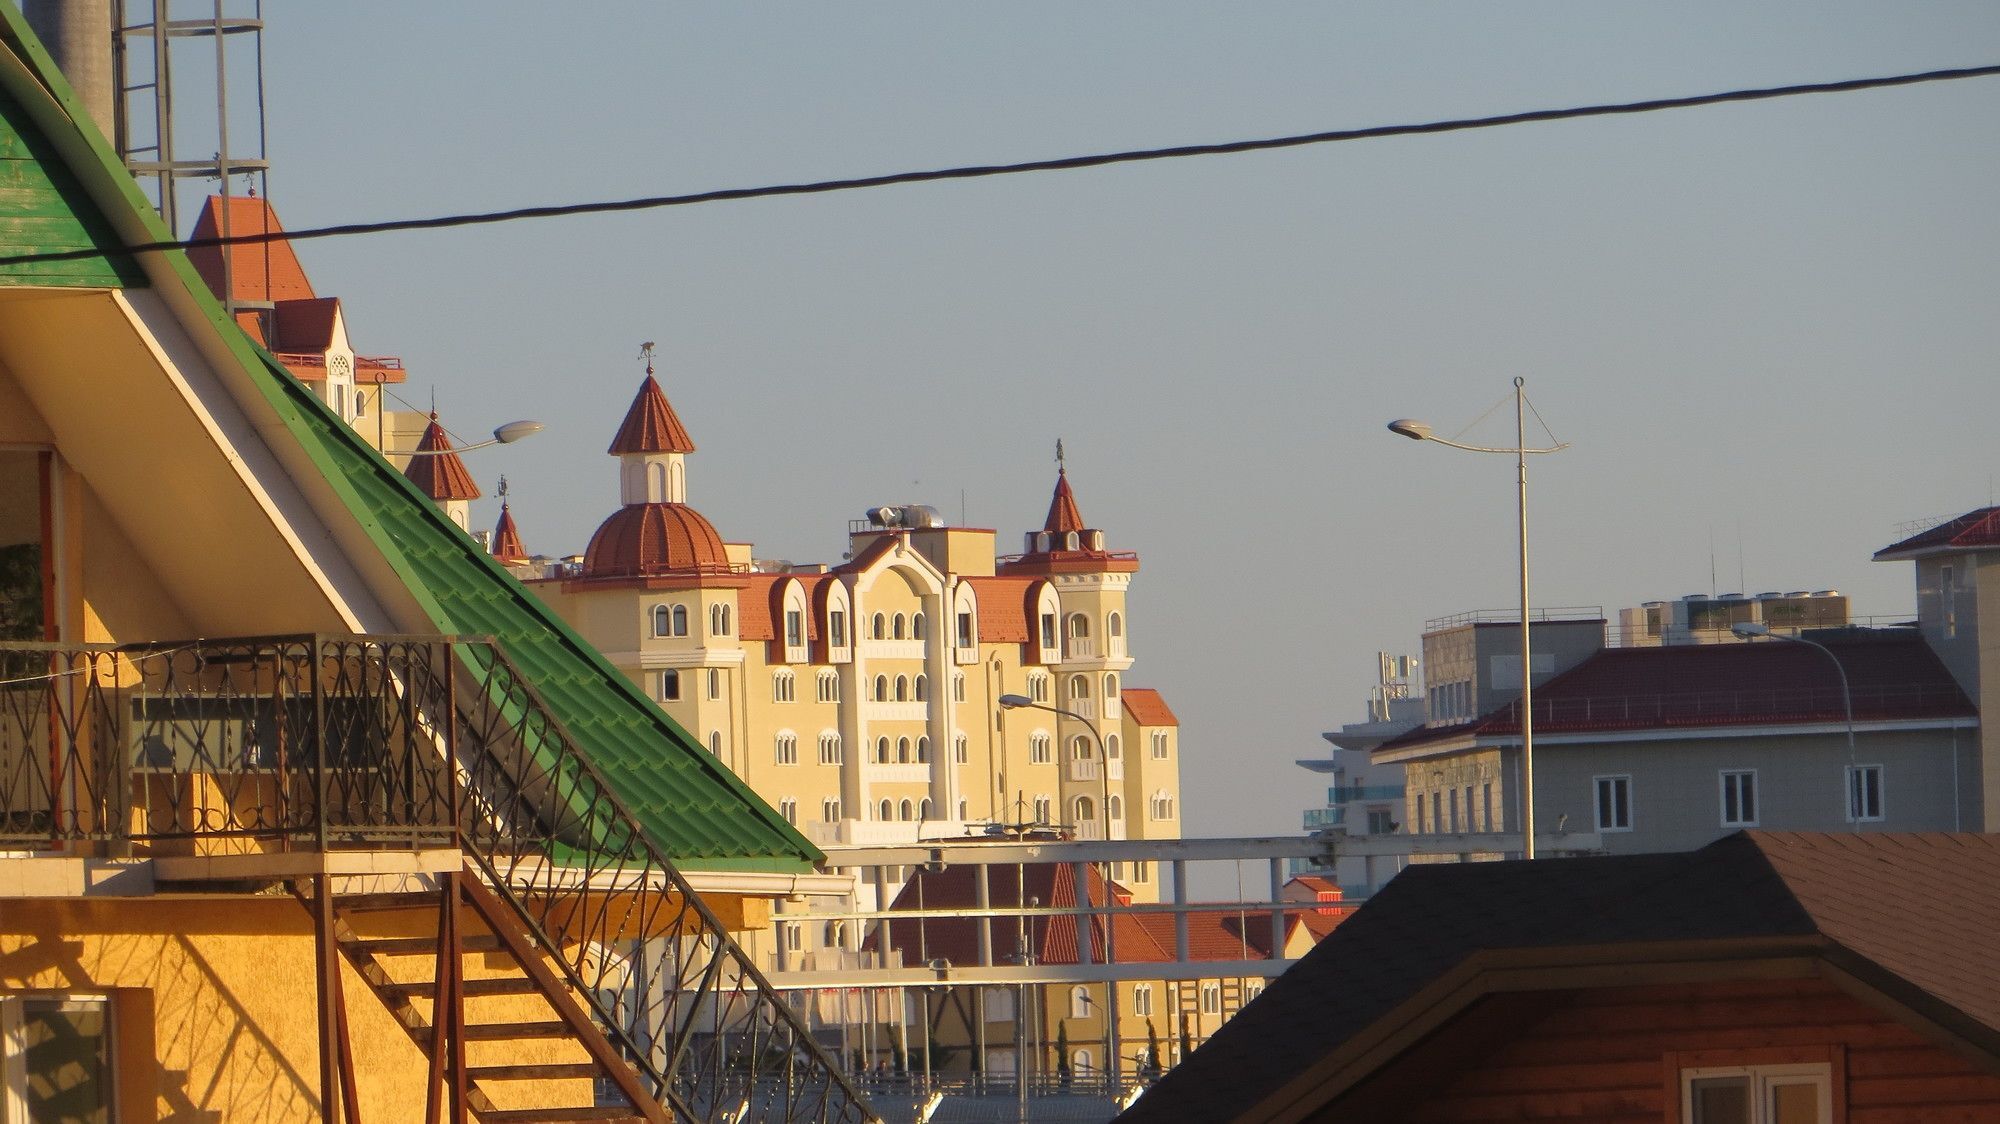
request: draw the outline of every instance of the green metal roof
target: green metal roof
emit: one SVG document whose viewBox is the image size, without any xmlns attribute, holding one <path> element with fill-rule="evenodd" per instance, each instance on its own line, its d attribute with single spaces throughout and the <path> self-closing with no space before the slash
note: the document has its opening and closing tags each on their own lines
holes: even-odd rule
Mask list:
<svg viewBox="0 0 2000 1124">
<path fill-rule="evenodd" d="M 206 319 L 334 489 L 441 633 L 492 635 L 615 789 L 657 846 L 685 870 L 802 871 L 823 857 L 817 849 L 524 587 L 233 322 L 180 251 L 169 251 L 161 258 L 193 297 Z M 10 253 L 88 247 L 106 251 L 106 257 L 0 271 L 0 284 L 111 287 L 147 283 L 136 261 L 118 248 L 174 238 L 81 107 L 11 1 L 0 0 L 0 35 L 8 49 L 0 67 L 0 172 L 13 171 L 0 186 L 0 237 Z M 33 240 L 15 223 L 10 185 L 32 185 L 34 206 L 60 236 Z"/>
</svg>

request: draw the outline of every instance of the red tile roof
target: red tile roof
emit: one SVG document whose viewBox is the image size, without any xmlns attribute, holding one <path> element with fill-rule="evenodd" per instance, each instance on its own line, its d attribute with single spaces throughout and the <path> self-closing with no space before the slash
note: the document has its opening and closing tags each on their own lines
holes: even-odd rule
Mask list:
<svg viewBox="0 0 2000 1124">
<path fill-rule="evenodd" d="M 273 311 L 272 350 L 283 352 L 325 352 L 332 346 L 336 320 L 340 307 L 338 298 L 326 297 L 277 302 Z"/>
<path fill-rule="evenodd" d="M 733 572 L 721 535 L 701 514 L 683 503 L 649 503 L 624 506 L 612 515 L 595 531 L 584 555 L 583 577 L 590 578 Z"/>
<path fill-rule="evenodd" d="M 693 453 L 695 445 L 653 375 L 649 373 L 642 383 L 608 451 L 612 454 Z"/>
<path fill-rule="evenodd" d="M 1345 1058 L 1358 1081 L 1394 1056 L 1387 1037 L 1479 998 L 1479 989 L 1451 985 L 1484 964 L 1534 974 L 1544 988 L 1591 988 L 1618 964 L 1676 964 L 1684 974 L 1706 965 L 1742 964 L 1746 948 L 1762 946 L 1775 955 L 1814 956 L 1860 983 L 1870 1003 L 1901 1003 L 1957 1036 L 1964 1046 L 2000 1062 L 2000 894 L 1985 889 L 2000 884 L 2000 834 L 1744 833 L 1688 853 L 1412 866 L 1404 871 L 1117 1119 L 1122 1124 L 1235 1119 L 1316 1086 L 1320 1100 L 1338 1091 L 1317 1084 Z M 1295 1110 L 1316 1109 L 1309 1099 L 1289 1102 Z M 1370 1067 L 1361 1060 L 1372 1049 L 1381 1060 Z"/>
<path fill-rule="evenodd" d="M 1050 535 L 1082 531 L 1086 529 L 1064 469 L 1060 469 L 1043 530 Z"/>
<path fill-rule="evenodd" d="M 1875 560 L 1890 560 L 1913 557 L 1938 551 L 2000 548 L 2000 506 L 1990 506 L 1972 511 L 1881 549 L 1873 556 Z"/>
<path fill-rule="evenodd" d="M 436 451 L 437 455 L 412 456 L 403 473 L 428 496 L 436 501 L 477 499 L 482 494 L 457 454 L 450 451 L 453 445 L 433 413 L 417 447 L 419 454 Z"/>
<path fill-rule="evenodd" d="M 517 527 L 507 504 L 503 502 L 498 521 L 493 535 L 490 553 L 496 559 L 503 562 L 526 562 L 529 557 L 523 546 Z"/>
<path fill-rule="evenodd" d="M 189 248 L 187 257 L 218 298 L 257 302 L 311 299 L 316 296 L 288 240 L 282 239 L 261 243 Z M 266 199 L 252 196 L 208 197 L 190 235 L 193 240 L 283 232 L 284 228 Z M 228 261 L 231 292 L 223 293 L 225 253 Z"/>
<path fill-rule="evenodd" d="M 1136 724 L 1143 726 L 1178 726 L 1178 720 L 1157 690 L 1148 688 L 1126 687 L 1120 695 L 1121 706 L 1130 714 Z"/>
<path fill-rule="evenodd" d="M 1616 731 L 1843 721 L 1845 714 L 1840 675 L 1825 653 L 1806 645 L 1781 641 L 1604 649 L 1535 690 L 1534 700 L 1536 733 Z M 1977 711 L 1921 636 L 1910 630 L 1841 629 L 1817 632 L 1811 637 L 1831 651 L 1848 677 L 1856 721 L 1972 717 Z M 1516 704 L 1508 704 L 1471 723 L 1420 727 L 1383 744 L 1379 752 L 1462 738 L 1517 735 L 1520 730 Z"/>
<path fill-rule="evenodd" d="M 977 600 L 977 638 L 982 643 L 1028 643 L 1032 636 L 1031 625 L 1038 578 L 1007 576 L 980 576 L 963 579 L 972 589 Z"/>
</svg>

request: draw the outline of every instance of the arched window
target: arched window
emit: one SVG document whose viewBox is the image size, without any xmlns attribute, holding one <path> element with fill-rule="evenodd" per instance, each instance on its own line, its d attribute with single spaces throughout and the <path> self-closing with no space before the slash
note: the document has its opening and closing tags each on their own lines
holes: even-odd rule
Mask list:
<svg viewBox="0 0 2000 1124">
<path fill-rule="evenodd" d="M 843 756 L 841 739 L 837 733 L 828 732 L 820 734 L 818 741 L 820 765 L 837 765 L 842 763 Z"/>
<path fill-rule="evenodd" d="M 1095 803 L 1088 796 L 1078 796 L 1074 802 L 1075 816 L 1076 822 L 1081 823 L 1089 822 L 1095 820 Z"/>
<path fill-rule="evenodd" d="M 1121 639 L 1123 635 L 1122 617 L 1120 613 L 1114 611 L 1107 616 L 1107 635 L 1114 640 Z"/>
<path fill-rule="evenodd" d="M 1174 801 L 1172 795 L 1162 789 L 1157 791 L 1151 799 L 1149 811 L 1152 819 L 1159 820 L 1173 819 L 1174 813 Z"/>
<path fill-rule="evenodd" d="M 969 764 L 969 738 L 963 733 L 955 733 L 953 740 L 953 751 L 954 761 L 959 764 Z"/>
<path fill-rule="evenodd" d="M 969 819 L 969 802 L 963 798 L 959 800 L 958 809 L 958 818 L 963 821 Z"/>
<path fill-rule="evenodd" d="M 841 816 L 841 804 L 837 798 L 822 798 L 822 822 L 831 823 L 839 822 Z"/>
<path fill-rule="evenodd" d="M 881 763 L 888 763 L 890 759 L 890 745 L 888 737 L 879 737 L 876 743 L 876 762 Z"/>
<path fill-rule="evenodd" d="M 891 800 L 885 798 L 880 801 L 879 808 L 879 819 L 886 822 L 893 820 L 893 805 Z"/>
<path fill-rule="evenodd" d="M 907 737 L 897 739 L 896 750 L 896 763 L 910 763 L 911 743 Z"/>
<path fill-rule="evenodd" d="M 840 701 L 840 691 L 838 674 L 831 670 L 823 670 L 817 674 L 816 683 L 816 695 L 817 701 L 824 703 Z"/>
<path fill-rule="evenodd" d="M 1121 796 L 1113 795 L 1108 798 L 1106 807 L 1109 819 L 1113 821 L 1122 821 L 1124 817 Z"/>
<path fill-rule="evenodd" d="M 918 811 L 920 819 L 927 820 L 932 819 L 933 806 L 930 798 L 923 798 L 919 803 Z"/>
<path fill-rule="evenodd" d="M 726 635 L 726 627 L 723 616 L 724 606 L 718 604 L 710 606 L 710 633 L 716 635 Z"/>
<path fill-rule="evenodd" d="M 668 606 L 663 604 L 654 606 L 652 613 L 652 634 L 656 637 L 666 637 L 672 635 L 671 614 Z"/>
<path fill-rule="evenodd" d="M 680 671 L 673 669 L 668 669 L 661 673 L 659 683 L 659 697 L 661 701 L 678 701 L 681 697 L 681 690 Z"/>
<path fill-rule="evenodd" d="M 788 824 L 796 825 L 798 821 L 798 807 L 796 798 L 790 797 L 785 797 L 780 800 L 779 811 Z"/>
<path fill-rule="evenodd" d="M 1049 701 L 1049 676 L 1044 673 L 1037 672 L 1028 677 L 1029 694 L 1032 701 L 1039 703 L 1045 703 Z"/>
<path fill-rule="evenodd" d="M 1090 1015 L 1091 999 L 1088 989 L 1082 986 L 1073 988 L 1070 999 L 1070 1018 L 1086 1018 Z"/>
<path fill-rule="evenodd" d="M 685 605 L 677 605 L 672 606 L 671 621 L 672 629 L 670 634 L 676 637 L 683 637 L 688 635 L 688 614 Z"/>
<path fill-rule="evenodd" d="M 926 639 L 926 619 L 923 613 L 919 612 L 913 615 L 911 635 L 913 639 L 920 640 Z"/>
<path fill-rule="evenodd" d="M 1092 746 L 1090 740 L 1084 736 L 1077 736 L 1072 738 L 1072 759 L 1081 761 L 1092 759 Z"/>
<path fill-rule="evenodd" d="M 1042 732 L 1038 732 L 1031 736 L 1031 763 L 1040 764 L 1047 764 L 1051 759 L 1051 740 L 1048 734 Z"/>
<path fill-rule="evenodd" d="M 896 613 L 892 619 L 892 638 L 898 640 L 905 639 L 906 619 L 902 613 Z"/>
<path fill-rule="evenodd" d="M 1087 700 L 1090 696 L 1089 678 L 1080 674 L 1071 677 L 1069 696 L 1072 701 Z"/>
<path fill-rule="evenodd" d="M 773 698 L 775 702 L 791 702 L 795 700 L 795 674 L 789 670 L 780 670 L 773 673 Z"/>
<path fill-rule="evenodd" d="M 1106 748 L 1106 756 L 1108 760 L 1122 760 L 1121 742 L 1118 735 L 1107 735 L 1105 740 Z"/>
<path fill-rule="evenodd" d="M 952 682 L 952 693 L 953 701 L 960 703 L 965 702 L 967 697 L 966 686 L 966 677 L 963 672 L 954 672 Z"/>
<path fill-rule="evenodd" d="M 874 681 L 874 701 L 886 701 L 888 697 L 888 681 L 886 676 L 878 675 Z"/>
<path fill-rule="evenodd" d="M 1033 803 L 1034 813 L 1034 822 L 1040 824 L 1047 824 L 1051 822 L 1052 816 L 1052 799 L 1046 795 L 1041 795 L 1036 797 Z"/>
<path fill-rule="evenodd" d="M 798 761 L 796 735 L 789 732 L 784 732 L 777 735 L 775 739 L 775 763 L 779 765 L 796 765 Z"/>
<path fill-rule="evenodd" d="M 710 754 L 719 758 L 722 754 L 723 736 L 721 730 L 712 730 L 709 736 L 708 743 Z"/>
<path fill-rule="evenodd" d="M 927 736 L 919 736 L 916 742 L 916 762 L 921 763 L 928 763 L 930 759 L 930 743 Z"/>
<path fill-rule="evenodd" d="M 928 700 L 927 676 L 919 674 L 914 681 L 914 699 L 919 702 Z"/>
<path fill-rule="evenodd" d="M 1118 676 L 1114 673 L 1107 673 L 1104 678 L 1104 695 L 1108 703 L 1114 701 L 1118 698 L 1120 689 Z"/>
<path fill-rule="evenodd" d="M 1068 635 L 1072 638 L 1079 639 L 1088 638 L 1090 634 L 1089 619 L 1084 613 L 1072 613 L 1068 621 Z"/>
<path fill-rule="evenodd" d="M 647 467 L 647 501 L 653 503 L 666 502 L 667 479 L 665 464 L 654 462 Z"/>
<path fill-rule="evenodd" d="M 883 613 L 875 613 L 872 619 L 872 638 L 878 641 L 886 638 L 886 619 Z"/>
<path fill-rule="evenodd" d="M 908 692 L 909 684 L 906 676 L 898 675 L 895 680 L 895 699 L 900 702 L 908 700 Z"/>
<path fill-rule="evenodd" d="M 900 814 L 899 817 L 901 821 L 911 821 L 914 817 L 915 807 L 911 800 L 906 798 L 901 801 L 898 809 Z"/>
</svg>

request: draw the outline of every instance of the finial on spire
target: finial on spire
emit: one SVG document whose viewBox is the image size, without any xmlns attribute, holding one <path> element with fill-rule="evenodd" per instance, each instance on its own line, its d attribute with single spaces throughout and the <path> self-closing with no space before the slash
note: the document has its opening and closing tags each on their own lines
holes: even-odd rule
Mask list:
<svg viewBox="0 0 2000 1124">
<path fill-rule="evenodd" d="M 654 341 L 644 341 L 641 345 L 638 358 L 644 360 L 648 377 L 654 376 L 654 369 L 653 358 L 656 345 Z"/>
<path fill-rule="evenodd" d="M 1059 468 L 1059 473 L 1065 472 L 1065 456 L 1063 442 L 1060 436 L 1056 441 L 1056 445 L 1055 458 Z"/>
<path fill-rule="evenodd" d="M 501 475 L 498 482 L 497 495 L 502 503 L 503 509 L 507 507 L 507 499 L 509 492 L 509 488 L 507 480 L 505 476 Z"/>
</svg>

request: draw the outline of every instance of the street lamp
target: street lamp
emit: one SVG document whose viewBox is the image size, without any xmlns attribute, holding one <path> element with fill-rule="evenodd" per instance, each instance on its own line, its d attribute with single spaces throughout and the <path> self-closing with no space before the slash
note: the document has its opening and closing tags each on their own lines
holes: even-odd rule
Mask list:
<svg viewBox="0 0 2000 1124">
<path fill-rule="evenodd" d="M 1425 422 L 1410 418 L 1398 419 L 1387 424 L 1390 431 L 1417 441 L 1430 441 L 1469 452 L 1514 454 L 1517 458 L 1517 500 L 1519 538 L 1522 767 L 1522 804 L 1523 858 L 1535 859 L 1534 824 L 1532 678 L 1531 657 L 1526 455 L 1555 453 L 1570 447 L 1566 442 L 1539 448 L 1526 447 L 1524 435 L 1525 398 L 1523 377 L 1513 379 L 1518 439 L 1514 447 L 1493 447 L 1467 444 L 1436 436 Z"/>
<path fill-rule="evenodd" d="M 1020 694 L 1002 694 L 998 701 L 1003 710 L 1034 709 L 1070 718 L 1082 724 L 1096 743 L 1102 787 L 1100 811 L 1104 825 L 1103 839 L 1110 842 L 1110 791 L 1109 762 L 1104 741 L 1095 724 L 1073 711 L 1042 703 Z M 1114 981 L 1107 981 L 1107 992 L 1110 997 L 1106 1022 L 1106 1058 L 1118 1058 L 1118 1007 Z M 1105 957 L 1107 964 L 1115 964 L 1114 926 L 1108 911 L 1105 917 Z M 1108 1070 L 1111 1095 L 1116 1098 L 1121 1068 L 1114 1062 Z M 1087 948 L 1089 915 L 1085 914 L 1078 936 L 1080 947 Z M 1107 908 L 1111 905 L 1107 879 Z"/>
<path fill-rule="evenodd" d="M 1860 802 L 1856 788 L 1859 783 L 1857 750 L 1850 684 L 1843 665 L 1837 655 L 1824 645 L 1801 636 L 1774 632 L 1761 621 L 1740 621 L 1732 625 L 1733 634 L 1745 640 L 1764 638 L 1800 644 L 1817 649 L 1833 663 L 1841 685 L 1846 723 L 1847 741 L 1850 757 L 1847 785 L 1848 789 L 1849 817 L 1857 832 L 1861 830 Z"/>
<path fill-rule="evenodd" d="M 505 424 L 495 429 L 491 439 L 456 448 L 435 450 L 405 450 L 386 451 L 384 455 L 414 457 L 443 455 L 447 453 L 463 453 L 500 444 L 512 443 L 541 432 L 545 427 L 544 423 L 531 420 L 520 420 Z"/>
</svg>

